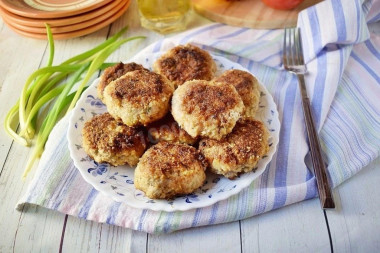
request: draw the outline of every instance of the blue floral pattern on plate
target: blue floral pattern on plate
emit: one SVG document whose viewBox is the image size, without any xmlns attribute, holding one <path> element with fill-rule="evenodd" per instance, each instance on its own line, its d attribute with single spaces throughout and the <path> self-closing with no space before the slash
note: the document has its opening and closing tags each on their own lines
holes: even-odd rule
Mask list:
<svg viewBox="0 0 380 253">
<path fill-rule="evenodd" d="M 262 174 L 275 153 L 279 137 L 280 126 L 277 109 L 272 97 L 263 85 L 259 86 L 261 94 L 259 108 L 256 117 L 265 123 L 270 131 L 270 149 L 268 155 L 259 161 L 258 165 L 255 172 L 246 173 L 233 180 L 230 180 L 215 174 L 207 173 L 207 178 L 205 184 L 193 193 L 188 195 L 178 197 L 172 200 L 153 200 L 146 197 L 144 193 L 136 189 L 133 184 L 134 174 L 134 168 L 127 166 L 120 166 L 114 167 L 104 163 L 99 164 L 92 160 L 84 151 L 82 147 L 82 137 L 81 133 L 84 123 L 96 115 L 104 113 L 107 111 L 106 107 L 97 96 L 97 92 L 96 87 L 100 79 L 97 79 L 82 95 L 71 115 L 68 133 L 68 137 L 70 154 L 76 166 L 85 180 L 93 186 L 99 191 L 110 196 L 116 201 L 123 202 L 133 207 L 158 211 L 181 211 L 208 206 L 238 193 L 243 189 L 248 186 L 258 177 Z M 213 56 L 216 66 L 218 66 L 216 75 L 220 75 L 224 71 L 232 68 L 246 70 L 240 65 L 224 58 L 219 56 Z M 143 55 L 138 56 L 131 60 L 141 64 L 150 69 L 152 64 L 162 53 L 158 53 L 147 56 Z"/>
</svg>

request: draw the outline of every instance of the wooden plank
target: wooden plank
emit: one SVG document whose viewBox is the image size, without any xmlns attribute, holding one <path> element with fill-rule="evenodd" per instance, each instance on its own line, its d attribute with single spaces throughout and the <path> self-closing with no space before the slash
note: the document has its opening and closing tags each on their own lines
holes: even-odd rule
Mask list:
<svg viewBox="0 0 380 253">
<path fill-rule="evenodd" d="M 0 245 L 0 252 L 10 252 L 14 250 L 20 252 L 37 251 L 43 248 L 50 250 L 56 249 L 59 244 L 55 243 L 57 241 L 44 237 L 38 237 L 38 235 L 61 229 L 62 225 L 57 218 L 60 214 L 54 214 L 52 219 L 39 218 L 33 214 L 38 210 L 42 218 L 48 216 L 53 213 L 41 208 L 31 208 L 29 214 L 17 212 L 14 208 L 18 200 L 22 195 L 31 179 L 29 178 L 23 183 L 21 177 L 30 149 L 24 147 L 17 144 L 13 145 L 11 151 L 12 140 L 6 135 L 4 131 L 0 131 L 0 199 L 1 203 L 0 222 L 0 232 L 1 236 Z M 1 25 L 0 36 L 0 100 L 3 104 L 0 108 L 1 121 L 3 121 L 6 113 L 15 102 L 19 96 L 27 75 L 38 68 L 46 48 L 46 42 L 27 39 L 22 39 L 17 35 L 12 32 L 5 26 Z M 30 224 L 23 228 L 20 224 L 27 224 L 27 220 L 33 221 Z M 49 243 L 42 243 L 43 240 Z"/>
<path fill-rule="evenodd" d="M 29 205 L 24 207 L 23 211 L 20 218 L 17 234 L 14 239 L 14 252 L 56 252 L 59 247 L 60 241 L 60 236 L 63 225 L 65 215 L 61 213 L 46 209 L 42 207 Z"/>
<path fill-rule="evenodd" d="M 30 150 L 22 146 L 14 145 L 9 154 L 0 178 L 0 201 L 1 205 L 0 220 L 0 232 L 1 236 L 0 245 L 0 252 L 29 252 L 44 251 L 48 252 L 55 251 L 59 246 L 60 240 L 60 236 L 56 237 L 56 231 L 61 231 L 63 223 L 63 219 L 64 215 L 39 207 L 26 207 L 22 213 L 15 210 L 16 203 L 24 193 L 31 180 L 30 176 L 25 182 L 21 180 L 21 175 L 24 169 L 25 164 L 30 154 Z"/>
<path fill-rule="evenodd" d="M 130 252 L 133 253 L 143 253 L 143 252 L 147 253 L 147 246 L 148 238 L 148 234 L 144 232 L 134 231 L 133 231 L 131 240 L 132 242 L 130 248 Z"/>
<path fill-rule="evenodd" d="M 0 107 L 0 113 L 1 127 L 3 127 L 3 122 L 7 113 L 17 100 L 20 95 L 21 90 L 28 74 L 38 69 L 47 44 L 43 41 L 38 41 L 30 39 L 21 39 L 20 36 L 14 33 L 8 28 L 8 27 L 3 26 L 0 32 L 0 100 L 2 105 Z M 12 139 L 2 130 L 0 133 L 0 171 L 2 169 L 10 147 L 12 144 Z M 22 55 L 23 59 L 17 59 Z M 1 20 L 0 24 L 4 24 Z"/>
<path fill-rule="evenodd" d="M 1 174 L 0 181 L 0 201 L 1 205 L 0 220 L 0 232 L 1 236 L 0 245 L 0 252 L 11 252 L 17 240 L 19 231 L 21 229 L 19 226 L 22 218 L 22 214 L 14 209 L 18 200 L 22 195 L 26 187 L 30 180 L 23 182 L 21 180 L 21 175 L 23 171 L 25 163 L 29 153 L 27 148 L 19 146 L 14 146 L 9 154 L 9 158 L 6 162 Z M 45 222 L 42 219 L 37 226 L 43 226 Z M 25 243 L 30 243 L 29 237 L 25 237 Z"/>
<path fill-rule="evenodd" d="M 69 216 L 67 222 L 62 249 L 62 252 L 105 252 L 103 253 L 112 252 L 129 252 L 133 249 L 136 252 L 144 252 L 146 247 L 146 234 L 121 227 L 84 220 Z"/>
<path fill-rule="evenodd" d="M 306 0 L 296 8 L 291 10 L 279 10 L 268 7 L 261 1 L 248 1 L 250 0 L 241 1 L 211 0 L 192 0 L 194 9 L 202 15 L 214 21 L 227 24 L 234 26 L 262 29 L 272 29 L 297 26 L 296 25 L 299 12 L 321 1 L 322 0 Z"/>
<path fill-rule="evenodd" d="M 330 252 L 330 246 L 327 228 L 323 212 L 318 199 L 314 199 L 307 201 L 298 203 L 254 217 L 241 221 L 242 241 L 243 252 Z"/>
<path fill-rule="evenodd" d="M 67 220 L 66 229 L 64 235 L 64 240 L 62 246 L 62 252 L 99 252 L 99 243 L 101 240 L 101 236 L 102 224 L 94 222 L 84 220 L 69 216 Z M 68 227 L 67 224 L 72 224 Z"/>
<path fill-rule="evenodd" d="M 380 176 L 380 157 L 372 163 L 346 182 L 345 182 L 335 190 L 335 197 L 337 206 L 336 210 L 328 210 L 326 211 L 331 233 L 335 252 L 380 252 L 380 200 L 378 187 Z"/>
<path fill-rule="evenodd" d="M 241 252 L 240 237 L 240 232 L 239 221 L 230 223 L 194 228 L 171 233 L 172 234 L 154 235 L 149 235 L 148 240 L 148 252 L 152 252 L 156 253 L 163 252 L 179 252 L 183 253 L 206 252 Z"/>
<path fill-rule="evenodd" d="M 106 224 L 102 225 L 101 239 L 99 242 L 99 252 L 105 252 L 103 253 L 114 252 L 136 252 L 141 253 L 146 251 L 147 234 L 142 232 L 134 231 L 133 230 Z"/>
<path fill-rule="evenodd" d="M 26 187 L 30 181 L 34 172 L 27 178 L 26 182 L 21 181 L 21 176 L 28 157 L 31 150 L 15 143 L 8 154 L 12 141 L 2 130 L 0 133 L 1 144 L 0 160 L 2 167 L 0 182 L 0 199 L 2 203 L 2 210 L 0 214 L 0 233 L 3 237 L 0 241 L 0 252 L 8 252 L 14 250 L 19 252 L 36 251 L 52 252 L 58 250 L 60 244 L 61 234 L 65 215 L 39 207 L 28 207 L 21 213 L 14 210 L 16 203 L 26 190 Z M 29 74 L 38 69 L 40 63 L 44 64 L 48 56 L 43 57 L 46 47 L 46 41 L 40 41 L 31 39 L 21 38 L 6 27 L 1 31 L 1 37 L 7 38 L 1 41 L 1 57 L 6 57 L 0 61 L 0 68 L 4 74 L 0 75 L 5 80 L 0 80 L 0 83 L 4 84 L 0 92 L 0 98 L 4 105 L 0 108 L 2 117 L 16 101 L 20 94 L 21 89 Z M 65 41 L 56 42 L 56 48 L 55 63 L 58 63 L 72 56 L 82 52 L 103 41 L 108 31 L 107 27 L 85 40 L 81 38 Z M 5 60 L 8 59 L 16 59 L 21 56 L 24 58 L 17 60 Z M 7 50 L 10 48 L 14 50 Z"/>
</svg>

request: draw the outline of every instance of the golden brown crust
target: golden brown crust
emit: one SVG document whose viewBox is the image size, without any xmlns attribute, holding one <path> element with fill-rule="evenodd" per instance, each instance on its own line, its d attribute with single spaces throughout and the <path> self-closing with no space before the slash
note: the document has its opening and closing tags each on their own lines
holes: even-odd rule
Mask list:
<svg viewBox="0 0 380 253">
<path fill-rule="evenodd" d="M 114 166 L 127 164 L 132 165 L 136 165 L 140 156 L 142 155 L 146 147 L 143 131 L 141 129 L 129 127 L 115 120 L 108 112 L 94 117 L 85 123 L 83 130 L 82 128 L 83 140 L 83 145 L 85 150 L 88 155 L 98 162 L 107 162 Z"/>
<path fill-rule="evenodd" d="M 148 102 L 152 99 L 157 99 L 161 96 L 164 89 L 168 89 L 169 84 L 162 76 L 158 74 L 153 72 L 149 72 L 142 70 L 137 70 L 132 73 L 130 72 L 122 78 L 115 80 L 115 87 L 114 91 L 111 95 L 114 99 L 119 100 L 126 100 L 133 104 L 140 105 Z"/>
<path fill-rule="evenodd" d="M 146 125 L 165 116 L 169 109 L 170 99 L 173 93 L 174 89 L 171 83 L 162 75 L 152 72 L 144 70 L 137 70 L 135 71 L 129 72 L 108 85 L 104 91 L 104 101 L 110 114 L 115 118 L 130 126 L 142 125 Z"/>
<path fill-rule="evenodd" d="M 221 83 L 199 80 L 187 81 L 175 91 L 172 102 L 172 113 L 175 119 L 181 127 L 193 137 L 200 136 L 220 139 L 227 134 L 231 132 L 236 122 L 240 117 L 244 107 L 243 103 L 235 88 L 231 85 L 225 83 Z"/>
<path fill-rule="evenodd" d="M 166 141 L 171 142 L 182 143 L 192 145 L 197 142 L 198 138 L 194 138 L 189 135 L 186 131 L 179 127 L 178 123 L 177 123 L 169 112 L 165 117 L 147 126 L 147 130 L 148 134 L 147 134 L 149 142 L 155 144 L 161 141 Z"/>
<path fill-rule="evenodd" d="M 151 198 L 165 199 L 169 199 L 179 195 L 187 194 L 191 193 L 198 188 L 203 185 L 206 178 L 205 171 L 207 165 L 203 157 L 197 149 L 188 145 L 168 142 L 159 142 L 159 143 L 150 148 L 146 152 L 141 158 L 139 163 L 135 171 L 135 178 L 134 182 L 137 189 L 144 191 L 147 196 Z"/>
<path fill-rule="evenodd" d="M 234 93 L 234 89 L 231 85 L 221 84 L 215 84 L 210 82 L 204 81 L 192 81 L 192 85 L 186 91 L 185 96 L 183 102 L 183 108 L 185 112 L 190 114 L 194 112 L 198 113 L 206 118 L 213 117 L 214 115 L 218 115 L 226 111 L 234 108 L 238 105 L 240 101 L 239 97 L 230 95 Z"/>
<path fill-rule="evenodd" d="M 221 174 L 231 179 L 236 177 L 239 173 L 252 171 L 258 162 L 269 150 L 268 141 L 269 133 L 264 125 L 261 121 L 247 120 L 245 121 L 239 121 L 236 125 L 233 131 L 222 140 L 202 139 L 199 144 L 199 149 L 206 158 L 210 165 L 211 169 L 214 173 Z"/>
<path fill-rule="evenodd" d="M 232 69 L 234 70 L 229 70 L 224 72 L 220 77 L 214 79 L 213 81 L 226 83 L 230 84 L 234 86 L 241 97 L 243 101 L 245 108 L 243 113 L 244 119 L 253 119 L 258 108 L 260 96 L 258 85 L 259 85 L 257 79 L 253 75 L 248 72 L 240 70 Z"/>
<path fill-rule="evenodd" d="M 121 62 L 113 66 L 106 68 L 101 76 L 97 89 L 98 95 L 101 100 L 103 100 L 103 93 L 106 86 L 111 82 L 119 78 L 125 74 L 132 71 L 139 70 L 147 70 L 142 65 L 134 63 L 134 62 L 124 64 Z"/>
<path fill-rule="evenodd" d="M 190 44 L 185 45 L 180 45 L 173 48 L 156 61 L 154 65 L 154 70 L 159 73 L 167 77 L 171 81 L 173 82 L 176 87 L 183 84 L 184 82 L 192 80 L 211 80 L 214 76 L 216 69 L 215 64 L 212 58 L 209 53 L 197 47 Z"/>
</svg>

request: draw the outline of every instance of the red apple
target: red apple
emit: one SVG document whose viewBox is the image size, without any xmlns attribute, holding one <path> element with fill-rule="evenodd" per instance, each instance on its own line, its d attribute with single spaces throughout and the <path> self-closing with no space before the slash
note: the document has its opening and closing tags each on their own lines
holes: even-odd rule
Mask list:
<svg viewBox="0 0 380 253">
<path fill-rule="evenodd" d="M 278 9 L 287 10 L 292 9 L 296 7 L 301 3 L 304 1 L 302 0 L 262 0 L 265 4 L 273 8 Z"/>
</svg>

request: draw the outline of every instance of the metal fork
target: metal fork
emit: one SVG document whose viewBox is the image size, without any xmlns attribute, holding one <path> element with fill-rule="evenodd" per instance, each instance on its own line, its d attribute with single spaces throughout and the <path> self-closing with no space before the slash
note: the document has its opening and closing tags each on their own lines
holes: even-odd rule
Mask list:
<svg viewBox="0 0 380 253">
<path fill-rule="evenodd" d="M 326 173 L 326 170 L 322 155 L 320 144 L 314 121 L 313 115 L 311 110 L 310 101 L 306 89 L 304 75 L 308 72 L 304 62 L 301 36 L 299 28 L 286 28 L 284 33 L 283 60 L 284 68 L 288 71 L 296 74 L 298 78 L 299 88 L 301 93 L 303 110 L 311 155 L 312 162 L 317 182 L 318 190 L 322 208 L 335 208 L 334 202 Z"/>
</svg>

